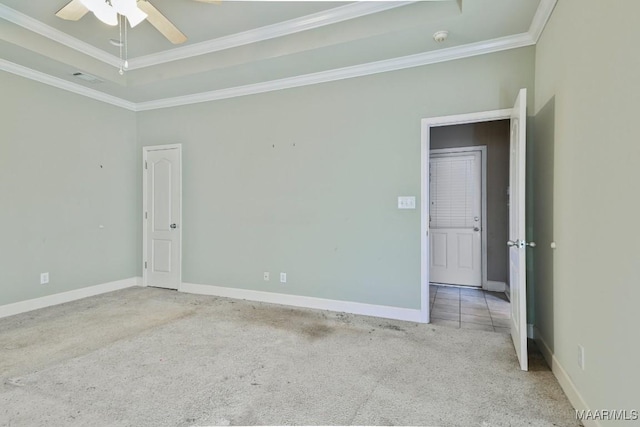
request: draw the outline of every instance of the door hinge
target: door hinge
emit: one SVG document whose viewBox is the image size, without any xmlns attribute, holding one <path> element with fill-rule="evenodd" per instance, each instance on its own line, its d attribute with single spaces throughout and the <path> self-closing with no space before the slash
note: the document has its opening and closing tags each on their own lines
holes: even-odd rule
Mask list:
<svg viewBox="0 0 640 427">
<path fill-rule="evenodd" d="M 145 163 L 145 169 L 148 169 L 148 165 L 146 160 Z"/>
<path fill-rule="evenodd" d="M 145 212 L 145 219 L 148 219 L 148 214 L 149 213 Z"/>
<path fill-rule="evenodd" d="M 147 269 L 147 261 L 145 261 L 144 265 L 145 267 L 143 268 Z"/>
</svg>

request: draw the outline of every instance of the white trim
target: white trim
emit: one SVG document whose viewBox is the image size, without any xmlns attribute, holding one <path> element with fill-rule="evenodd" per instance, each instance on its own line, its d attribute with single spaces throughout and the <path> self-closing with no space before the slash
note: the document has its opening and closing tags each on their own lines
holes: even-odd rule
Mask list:
<svg viewBox="0 0 640 427">
<path fill-rule="evenodd" d="M 512 108 L 505 109 L 470 113 L 429 118 L 422 119 L 422 124 L 431 127 L 465 124 L 499 120 L 510 119 Z"/>
<path fill-rule="evenodd" d="M 139 103 L 135 103 L 97 91 L 3 60 L 1 69 L 28 78 L 134 111 L 143 111 L 217 100 L 262 93 L 362 76 L 460 59 L 517 48 L 535 45 L 552 13 L 557 0 L 541 0 L 528 32 L 461 46 L 349 67 L 277 80 L 177 97 L 160 99 Z M 50 27 L 4 5 L 0 5 L 1 17 L 109 64 L 118 67 L 120 63 L 118 58 Z M 353 19 L 346 16 L 357 17 L 358 13 L 368 14 L 376 12 L 365 8 L 375 6 L 355 6 L 366 2 L 334 8 L 343 11 L 333 15 L 330 19 L 338 20 Z M 184 58 L 201 53 L 198 49 L 210 49 L 214 46 L 219 51 L 226 42 L 228 47 L 242 38 L 250 39 L 250 35 L 243 35 L 228 36 L 224 42 L 212 40 L 195 49 Z M 129 59 L 130 69 L 153 65 L 160 54 Z M 200 43 L 169 51 L 171 55 L 167 54 L 166 61 L 179 59 L 171 59 L 172 55 L 186 55 L 179 49 L 190 49 Z M 277 30 L 272 28 L 267 32 L 263 28 L 254 31 L 265 31 L 265 36 L 284 29 Z M 402 6 L 412 2 L 402 2 Z M 353 9 L 341 9 L 349 7 Z"/>
<path fill-rule="evenodd" d="M 250 44 L 309 30 L 408 5 L 416 1 L 394 1 L 390 2 L 358 2 L 307 15 L 270 25 L 235 34 L 139 57 L 129 59 L 129 69 L 133 70 L 147 67 Z M 0 17 L 24 28 L 105 63 L 116 67 L 120 67 L 121 61 L 118 57 L 92 45 L 56 29 L 5 5 L 0 4 Z"/>
<path fill-rule="evenodd" d="M 118 57 L 56 29 L 20 12 L 6 6 L 0 3 L 0 17 L 24 28 L 68 47 L 112 66 L 119 68 L 121 61 Z"/>
<path fill-rule="evenodd" d="M 176 97 L 138 103 L 137 107 L 138 111 L 142 111 L 172 107 L 212 101 L 262 93 L 352 78 L 432 64 L 533 45 L 528 33 L 518 35 L 445 49 L 374 62 L 270 81 Z"/>
<path fill-rule="evenodd" d="M 138 103 L 134 103 L 48 75 L 2 59 L 1 68 L 12 73 L 102 101 L 134 111 L 143 111 L 180 106 L 257 94 L 323 83 L 428 65 L 533 45 L 534 43 L 528 33 L 516 35 L 445 49 L 363 64 L 281 79 L 193 94 Z"/>
<path fill-rule="evenodd" d="M 488 291 L 497 292 L 505 292 L 506 290 L 506 283 L 504 282 L 495 281 L 487 280 L 486 285 L 483 289 Z"/>
<path fill-rule="evenodd" d="M 64 90 L 88 97 L 93 99 L 133 111 L 136 111 L 136 104 L 125 100 L 81 85 L 28 68 L 0 58 L 0 69 L 7 72 L 42 83 Z"/>
<path fill-rule="evenodd" d="M 129 69 L 133 70 L 166 63 L 224 50 L 301 32 L 364 16 L 415 3 L 415 1 L 395 1 L 391 2 L 357 2 L 266 26 L 206 41 L 134 58 L 129 60 Z"/>
<path fill-rule="evenodd" d="M 137 278 L 134 277 L 125 279 L 96 285 L 74 290 L 45 296 L 9 304 L 0 306 L 0 318 L 6 317 L 35 310 L 65 303 L 93 296 L 136 286 L 137 284 Z"/>
<path fill-rule="evenodd" d="M 353 302 L 277 293 L 208 285 L 186 283 L 182 283 L 178 291 L 189 293 L 238 299 L 307 308 L 340 312 L 414 322 L 420 322 L 421 310 Z"/>
<path fill-rule="evenodd" d="M 557 380 L 573 407 L 577 410 L 589 410 L 589 407 L 566 371 L 547 344 L 539 330 L 534 326 L 534 333 L 535 339 L 542 354 Z M 586 419 L 588 420 L 581 420 L 585 427 L 600 427 L 601 423 L 597 420 Z"/>
<path fill-rule="evenodd" d="M 530 26 L 529 33 L 534 41 L 537 43 L 547 23 L 548 22 L 557 3 L 557 0 L 541 0 Z"/>
<path fill-rule="evenodd" d="M 426 323 L 430 323 L 430 294 L 429 261 L 430 257 L 429 250 L 429 221 L 426 220 L 429 216 L 430 196 L 429 162 L 430 156 L 430 127 L 425 127 L 423 119 L 421 129 L 421 209 L 421 221 L 420 244 L 421 255 L 420 259 L 421 295 L 421 322 Z M 427 190 L 425 194 L 425 186 Z"/>
<path fill-rule="evenodd" d="M 430 149 L 430 154 L 444 154 L 474 152 L 480 151 L 481 155 L 481 242 L 481 289 L 487 289 L 488 277 L 487 279 L 488 264 L 487 241 L 487 145 L 476 146 L 458 147 L 438 149 Z"/>
<path fill-rule="evenodd" d="M 429 214 L 429 175 L 430 131 L 432 127 L 482 122 L 495 120 L 510 119 L 512 109 L 503 109 L 497 110 L 428 118 L 421 119 L 421 201 L 421 224 L 420 245 L 421 251 L 420 255 L 421 265 L 421 318 L 422 322 L 430 322 L 429 303 L 429 270 L 428 266 L 429 254 L 429 231 L 427 218 Z"/>
<path fill-rule="evenodd" d="M 148 252 L 147 243 L 147 226 L 148 219 L 145 214 L 148 208 L 147 197 L 148 169 L 145 167 L 148 159 L 148 155 L 150 151 L 168 150 L 174 149 L 178 149 L 178 160 L 180 167 L 179 210 L 178 228 L 179 236 L 179 275 L 177 287 L 174 289 L 179 289 L 182 282 L 182 263 L 183 255 L 182 251 L 183 229 L 183 222 L 182 199 L 183 190 L 182 181 L 183 174 L 182 161 L 182 144 L 172 144 L 149 146 L 142 146 L 143 153 L 142 164 L 143 181 L 142 198 L 143 203 L 142 216 L 143 238 L 143 255 L 141 269 L 142 267 L 142 276 L 141 280 L 142 286 L 149 286 L 147 273 L 148 269 L 145 265 L 145 262 L 148 262 L 147 256 Z"/>
</svg>

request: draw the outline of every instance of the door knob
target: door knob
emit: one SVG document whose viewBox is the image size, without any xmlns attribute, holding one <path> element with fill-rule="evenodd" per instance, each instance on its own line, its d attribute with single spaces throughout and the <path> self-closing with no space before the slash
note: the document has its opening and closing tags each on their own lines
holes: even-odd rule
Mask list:
<svg viewBox="0 0 640 427">
<path fill-rule="evenodd" d="M 177 225 L 174 223 L 170 225 L 170 228 L 174 229 L 177 228 Z"/>
<path fill-rule="evenodd" d="M 476 231 L 476 232 L 481 230 L 477 227 L 474 227 L 474 231 Z"/>
<path fill-rule="evenodd" d="M 532 247 L 536 247 L 536 243 L 534 242 L 526 242 L 522 240 L 520 241 L 513 241 L 509 240 L 508 242 L 507 240 L 507 246 L 512 247 L 518 247 L 523 248 L 527 246 Z"/>
</svg>

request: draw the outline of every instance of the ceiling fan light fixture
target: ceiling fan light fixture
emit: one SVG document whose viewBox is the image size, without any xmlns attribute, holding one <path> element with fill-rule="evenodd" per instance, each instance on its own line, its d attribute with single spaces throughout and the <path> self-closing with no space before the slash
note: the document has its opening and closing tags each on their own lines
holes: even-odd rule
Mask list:
<svg viewBox="0 0 640 427">
<path fill-rule="evenodd" d="M 125 15 L 130 24 L 131 28 L 133 28 L 146 19 L 148 15 L 136 7 L 135 10 L 130 13 Z"/>
<path fill-rule="evenodd" d="M 137 0 L 111 0 L 112 7 L 116 10 L 116 12 L 126 17 L 130 24 L 131 28 L 137 26 L 138 24 L 146 19 L 148 15 L 143 11 L 137 7 Z"/>
<path fill-rule="evenodd" d="M 103 0 L 80 0 L 80 2 L 96 16 L 99 20 L 108 25 L 113 26 L 117 25 L 118 21 L 117 18 L 117 12 Z"/>
</svg>

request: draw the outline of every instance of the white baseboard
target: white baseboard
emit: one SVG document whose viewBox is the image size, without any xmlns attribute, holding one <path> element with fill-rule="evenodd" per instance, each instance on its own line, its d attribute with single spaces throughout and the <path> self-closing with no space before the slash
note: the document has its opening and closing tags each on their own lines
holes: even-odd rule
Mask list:
<svg viewBox="0 0 640 427">
<path fill-rule="evenodd" d="M 118 290 L 138 285 L 137 284 L 137 278 L 134 277 L 106 283 L 41 297 L 0 306 L 0 318 L 6 317 L 22 313 L 89 297 Z"/>
<path fill-rule="evenodd" d="M 506 288 L 506 283 L 504 282 L 493 281 L 489 280 L 483 288 L 485 290 L 495 292 L 505 292 Z"/>
<path fill-rule="evenodd" d="M 178 291 L 196 294 L 217 296 L 261 302 L 300 307 L 371 316 L 405 321 L 420 322 L 421 309 L 411 309 L 362 303 L 326 299 L 310 297 L 251 290 L 198 284 L 182 283 Z"/>
<path fill-rule="evenodd" d="M 557 379 L 560 385 L 573 407 L 578 411 L 590 409 L 584 400 L 567 373 L 549 347 L 538 329 L 534 327 L 534 335 L 539 348 L 545 359 L 551 368 L 554 375 Z M 587 419 L 581 421 L 585 427 L 601 427 L 599 420 Z"/>
</svg>

